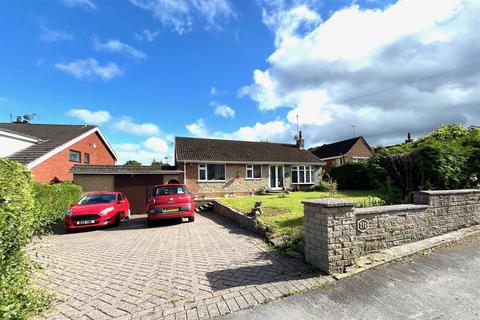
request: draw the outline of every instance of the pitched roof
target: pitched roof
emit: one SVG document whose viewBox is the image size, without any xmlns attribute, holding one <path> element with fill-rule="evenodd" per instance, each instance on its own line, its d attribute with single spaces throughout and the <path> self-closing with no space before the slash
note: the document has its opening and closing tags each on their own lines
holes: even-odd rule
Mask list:
<svg viewBox="0 0 480 320">
<path fill-rule="evenodd" d="M 254 162 L 275 163 L 297 163 L 316 164 L 323 165 L 324 162 L 306 150 L 300 149 L 292 144 L 285 144 L 265 142 L 256 142 L 231 140 L 209 139 L 182 137 L 175 137 L 175 155 L 176 161 L 197 162 L 211 162 L 250 163 Z"/>
<path fill-rule="evenodd" d="M 322 159 L 326 158 L 337 157 L 346 154 L 359 140 L 363 140 L 370 150 L 371 149 L 362 136 L 357 137 L 329 144 L 325 144 L 319 147 L 309 149 L 313 154 Z"/>
<path fill-rule="evenodd" d="M 96 129 L 99 133 L 97 126 L 87 125 L 71 125 L 49 124 L 14 123 L 13 123 L 0 123 L 0 131 L 14 132 L 26 136 L 38 138 L 38 143 L 30 146 L 9 156 L 10 159 L 15 160 L 23 164 L 28 164 L 52 151 L 57 148 L 80 136 Z M 116 158 L 114 151 L 108 146 L 108 142 L 102 137 L 112 155 Z"/>
<path fill-rule="evenodd" d="M 86 165 L 76 164 L 70 169 L 70 173 L 75 174 L 170 174 L 183 173 L 183 171 L 179 170 L 175 167 L 171 166 L 155 166 L 133 165 Z"/>
</svg>

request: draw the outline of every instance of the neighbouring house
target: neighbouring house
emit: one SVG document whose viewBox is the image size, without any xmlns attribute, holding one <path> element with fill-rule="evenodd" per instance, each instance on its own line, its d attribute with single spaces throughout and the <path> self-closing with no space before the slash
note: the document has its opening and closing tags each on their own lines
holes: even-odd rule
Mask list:
<svg viewBox="0 0 480 320">
<path fill-rule="evenodd" d="M 329 144 L 325 144 L 321 146 L 309 149 L 310 152 L 327 163 L 325 169 L 328 173 L 332 167 L 344 164 L 350 161 L 355 162 L 364 161 L 372 156 L 373 150 L 362 136 L 357 137 Z"/>
<path fill-rule="evenodd" d="M 276 191 L 286 189 L 294 190 L 311 188 L 319 184 L 321 180 L 323 161 L 303 148 L 303 140 L 300 135 L 296 145 L 290 144 L 211 139 L 176 137 L 175 142 L 175 156 L 176 166 L 183 171 L 185 183 L 194 195 L 210 197 L 229 195 L 245 195 L 264 190 Z"/>
<path fill-rule="evenodd" d="M 125 194 L 129 200 L 132 213 L 144 213 L 147 200 L 155 185 L 166 183 L 183 183 L 183 171 L 179 170 L 175 167 L 166 165 L 160 166 L 111 165 L 93 165 L 77 164 L 72 167 L 69 172 L 73 174 L 73 182 L 80 185 L 85 192 L 96 191 L 110 191 L 114 190 Z"/>
<path fill-rule="evenodd" d="M 67 125 L 20 123 L 0 123 L 0 156 L 15 160 L 27 166 L 32 172 L 33 176 L 36 181 L 44 183 L 73 180 L 73 175 L 69 170 L 73 165 L 81 163 L 85 164 L 112 165 L 117 161 L 117 156 L 97 126 L 87 125 Z"/>
</svg>

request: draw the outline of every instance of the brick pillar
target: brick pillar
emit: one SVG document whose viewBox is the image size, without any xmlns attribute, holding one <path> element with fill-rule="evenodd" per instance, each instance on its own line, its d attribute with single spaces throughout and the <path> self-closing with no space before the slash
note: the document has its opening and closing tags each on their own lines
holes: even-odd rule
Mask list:
<svg viewBox="0 0 480 320">
<path fill-rule="evenodd" d="M 341 273 L 345 272 L 345 268 L 352 265 L 355 259 L 358 255 L 358 251 L 355 244 L 356 230 L 356 225 L 355 214 L 353 208 L 356 203 L 352 201 L 328 198 L 301 202 L 304 204 L 304 224 L 305 246 L 305 260 L 328 274 Z"/>
</svg>

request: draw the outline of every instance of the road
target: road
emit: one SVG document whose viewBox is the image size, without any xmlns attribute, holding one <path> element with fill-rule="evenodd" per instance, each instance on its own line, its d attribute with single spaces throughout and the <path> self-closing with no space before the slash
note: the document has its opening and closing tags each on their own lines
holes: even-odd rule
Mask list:
<svg viewBox="0 0 480 320">
<path fill-rule="evenodd" d="M 338 281 L 332 285 L 302 293 L 233 314 L 225 316 L 224 319 L 259 319 L 263 320 L 274 319 L 420 319 L 480 319 L 480 235 L 478 234 L 461 242 L 437 249 L 426 255 L 417 255 L 396 263 L 390 264 Z"/>
</svg>

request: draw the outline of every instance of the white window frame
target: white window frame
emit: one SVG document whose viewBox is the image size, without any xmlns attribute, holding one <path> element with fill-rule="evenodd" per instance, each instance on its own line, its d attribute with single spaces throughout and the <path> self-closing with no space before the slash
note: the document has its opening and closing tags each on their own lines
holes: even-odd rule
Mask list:
<svg viewBox="0 0 480 320">
<path fill-rule="evenodd" d="M 225 182 L 226 180 L 226 175 L 227 173 L 226 168 L 226 164 L 210 163 L 209 164 L 222 165 L 224 166 L 225 178 L 224 180 L 208 180 L 208 164 L 202 164 L 198 164 L 198 182 Z M 201 170 L 205 170 L 205 179 L 200 179 L 200 172 Z"/>
<path fill-rule="evenodd" d="M 263 171 L 262 165 L 254 164 L 250 165 L 246 165 L 245 178 L 247 180 L 258 180 L 262 179 L 262 169 Z M 254 166 L 259 166 L 260 168 L 260 177 L 256 177 L 254 176 L 255 170 Z M 248 172 L 250 171 L 252 175 L 251 177 L 248 177 Z"/>
<path fill-rule="evenodd" d="M 311 165 L 296 165 L 291 167 L 291 176 L 292 178 L 291 183 L 297 185 L 310 185 L 315 183 L 315 166 Z M 297 182 L 293 182 L 293 174 L 294 170 L 297 174 Z M 300 175 L 303 174 L 304 182 L 300 182 Z M 304 167 L 304 169 L 300 171 L 300 167 Z M 307 179 L 308 176 L 308 181 Z"/>
</svg>

